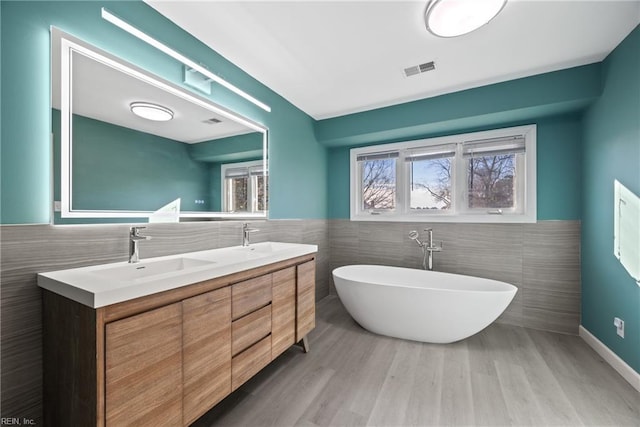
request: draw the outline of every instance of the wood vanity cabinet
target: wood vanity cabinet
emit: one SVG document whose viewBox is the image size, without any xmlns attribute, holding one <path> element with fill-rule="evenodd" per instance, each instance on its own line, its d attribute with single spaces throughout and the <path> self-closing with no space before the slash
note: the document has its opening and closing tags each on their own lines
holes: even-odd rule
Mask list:
<svg viewBox="0 0 640 427">
<path fill-rule="evenodd" d="M 115 426 L 126 425 L 179 425 L 182 421 L 183 349 L 182 308 L 179 302 L 170 305 L 106 324 L 105 329 L 105 360 L 106 424 Z"/>
<path fill-rule="evenodd" d="M 189 425 L 225 397 L 231 392 L 231 293 L 229 286 L 203 294 L 182 301 L 183 361 L 183 392 L 182 396 L 184 425 Z"/>
<path fill-rule="evenodd" d="M 44 425 L 59 426 L 188 426 L 248 380 L 289 347 L 302 339 L 315 325 L 315 255 L 306 255 L 288 260 L 112 305 L 95 309 L 45 290 L 43 296 L 44 344 Z"/>
</svg>

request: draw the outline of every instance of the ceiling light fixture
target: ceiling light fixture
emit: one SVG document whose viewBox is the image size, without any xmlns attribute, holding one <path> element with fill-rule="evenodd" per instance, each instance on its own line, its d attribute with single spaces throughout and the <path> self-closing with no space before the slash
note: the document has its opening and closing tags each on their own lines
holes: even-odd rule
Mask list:
<svg viewBox="0 0 640 427">
<path fill-rule="evenodd" d="M 102 7 L 101 12 L 102 18 L 152 46 L 179 61 L 215 82 L 228 89 L 266 111 L 270 112 L 272 108 L 230 83 L 213 73 L 204 67 L 148 35 L 110 12 Z"/>
<path fill-rule="evenodd" d="M 440 37 L 454 37 L 469 33 L 483 26 L 492 20 L 504 7 L 508 0 L 431 0 L 428 4 L 425 13 L 425 21 L 427 29 L 433 34 Z"/>
<path fill-rule="evenodd" d="M 145 119 L 156 121 L 168 121 L 172 119 L 174 115 L 173 111 L 165 107 L 158 105 L 150 103 L 144 102 L 132 102 L 130 106 L 131 111 L 136 115 Z"/>
</svg>

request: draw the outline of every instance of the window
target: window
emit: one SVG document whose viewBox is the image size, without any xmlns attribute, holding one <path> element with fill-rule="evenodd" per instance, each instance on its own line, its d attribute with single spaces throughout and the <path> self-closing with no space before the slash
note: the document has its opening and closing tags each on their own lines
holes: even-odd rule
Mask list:
<svg viewBox="0 0 640 427">
<path fill-rule="evenodd" d="M 482 222 L 536 222 L 536 129 L 535 125 L 512 128 L 351 149 L 351 219 L 362 220 Z"/>
<path fill-rule="evenodd" d="M 261 212 L 267 210 L 268 178 L 261 160 L 256 161 L 222 165 L 223 193 L 223 212 L 243 212 L 252 213 Z"/>
<path fill-rule="evenodd" d="M 365 211 L 369 210 L 382 211 L 393 211 L 396 206 L 396 159 L 399 153 L 378 153 L 371 155 L 358 156 L 359 180 L 362 184 L 361 197 L 361 209 Z"/>
<path fill-rule="evenodd" d="M 452 207 L 452 169 L 454 164 L 456 144 L 446 144 L 421 147 L 415 150 L 409 150 L 404 157 L 409 175 L 409 207 L 412 211 L 425 210 L 435 211 L 440 210 L 449 211 Z"/>
</svg>

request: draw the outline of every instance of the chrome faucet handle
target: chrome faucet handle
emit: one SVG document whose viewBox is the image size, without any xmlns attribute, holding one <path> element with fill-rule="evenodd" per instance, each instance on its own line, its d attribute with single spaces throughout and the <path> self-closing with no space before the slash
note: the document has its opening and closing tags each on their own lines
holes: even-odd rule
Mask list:
<svg viewBox="0 0 640 427">
<path fill-rule="evenodd" d="M 423 247 L 425 245 L 420 241 L 419 234 L 416 230 L 411 230 L 408 235 L 409 239 L 413 240 L 421 247 Z"/>
<path fill-rule="evenodd" d="M 148 228 L 145 226 L 133 226 L 131 227 L 130 228 L 130 238 L 134 240 L 150 240 L 153 238 L 150 236 L 142 236 L 139 234 L 140 230 Z"/>
<path fill-rule="evenodd" d="M 140 261 L 138 243 L 143 240 L 151 240 L 151 236 L 142 236 L 138 234 L 141 229 L 147 228 L 143 226 L 131 226 L 129 234 L 129 263 L 137 263 Z"/>
<path fill-rule="evenodd" d="M 255 228 L 251 228 L 249 227 L 249 223 L 243 223 L 242 228 L 242 246 L 245 247 L 249 246 L 250 242 L 249 235 L 254 232 L 260 231 L 259 229 Z"/>
<path fill-rule="evenodd" d="M 143 229 L 146 229 L 146 226 L 131 226 L 130 228 L 130 232 L 135 235 L 138 235 L 139 231 Z"/>
<path fill-rule="evenodd" d="M 248 233 L 260 231 L 259 229 L 251 227 L 249 223 L 243 223 L 243 231 Z"/>
</svg>

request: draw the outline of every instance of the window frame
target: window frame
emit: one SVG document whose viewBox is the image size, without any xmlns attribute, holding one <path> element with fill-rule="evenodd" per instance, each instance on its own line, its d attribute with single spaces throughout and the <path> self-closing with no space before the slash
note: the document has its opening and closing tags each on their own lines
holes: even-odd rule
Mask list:
<svg viewBox="0 0 640 427">
<path fill-rule="evenodd" d="M 258 198 L 257 183 L 254 183 L 253 176 L 262 176 L 268 187 L 268 174 L 265 168 L 263 160 L 257 160 L 234 163 L 226 163 L 221 165 L 222 208 L 223 212 L 229 213 L 230 194 L 229 193 L 230 188 L 227 182 L 226 175 L 227 170 L 232 169 L 242 169 L 246 168 L 249 179 L 247 191 L 247 211 L 233 211 L 233 213 L 246 214 L 266 213 L 268 209 L 262 210 L 257 210 Z M 262 170 L 262 174 L 253 174 L 251 170 Z M 265 199 L 265 206 L 268 202 Z"/>
<path fill-rule="evenodd" d="M 537 125 L 528 125 L 408 141 L 355 148 L 350 150 L 350 219 L 356 221 L 397 221 L 499 223 L 533 223 L 537 221 L 536 167 Z M 516 171 L 524 170 L 523 174 L 517 173 L 515 207 L 501 210 L 499 214 L 494 210 L 484 208 L 468 209 L 467 168 L 468 158 L 463 158 L 463 149 L 464 143 L 513 137 L 523 136 L 525 148 L 525 156 L 516 156 Z M 452 160 L 453 172 L 451 178 L 452 210 L 422 210 L 410 208 L 410 172 L 406 158 L 412 150 L 450 144 L 455 144 L 455 155 Z M 358 157 L 398 151 L 396 159 L 396 208 L 391 211 L 362 209 L 362 192 Z"/>
</svg>

